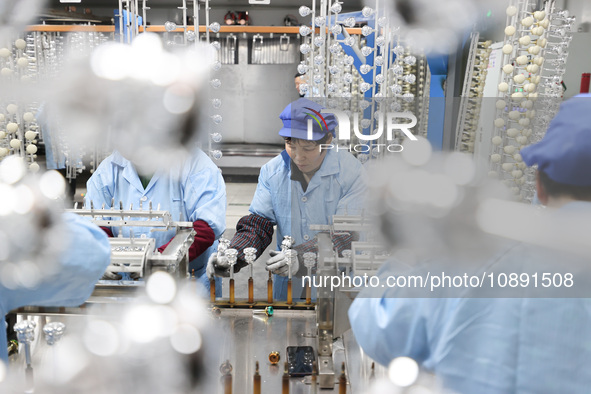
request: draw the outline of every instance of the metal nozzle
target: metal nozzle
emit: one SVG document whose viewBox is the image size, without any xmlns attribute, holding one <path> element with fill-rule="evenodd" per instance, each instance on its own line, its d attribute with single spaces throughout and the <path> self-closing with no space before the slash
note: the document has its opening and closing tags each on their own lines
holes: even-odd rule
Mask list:
<svg viewBox="0 0 591 394">
<path fill-rule="evenodd" d="M 60 322 L 50 322 L 43 327 L 43 330 L 47 344 L 51 346 L 58 342 L 62 337 L 65 331 L 66 327 L 64 323 Z"/>
<path fill-rule="evenodd" d="M 284 238 L 281 244 L 281 248 L 282 252 L 284 252 L 292 247 L 294 243 L 294 241 L 293 237 L 289 236 L 284 236 Z"/>
<path fill-rule="evenodd" d="M 19 322 L 14 325 L 14 330 L 17 334 L 18 341 L 21 343 L 29 344 L 34 341 L 34 331 L 36 327 L 36 322 L 29 320 L 24 320 Z"/>
<path fill-rule="evenodd" d="M 218 252 L 218 257 L 224 256 L 225 251 L 229 248 L 230 242 L 230 240 L 222 238 L 219 241 L 217 252 Z"/>
<path fill-rule="evenodd" d="M 251 248 L 246 248 L 243 250 L 245 257 L 245 259 L 248 264 L 252 264 L 256 258 L 257 249 L 255 248 L 249 247 Z"/>
<path fill-rule="evenodd" d="M 305 267 L 310 269 L 316 264 L 316 260 L 317 256 L 316 253 L 311 252 L 307 252 L 303 254 L 304 264 Z"/>
<path fill-rule="evenodd" d="M 255 248 L 249 247 L 251 248 L 246 248 L 243 250 L 245 257 L 246 263 L 250 265 L 250 276 L 252 279 L 253 275 L 253 264 L 256 258 L 257 249 Z"/>
<path fill-rule="evenodd" d="M 288 273 L 288 277 L 291 278 L 292 276 L 292 266 L 294 262 L 297 257 L 298 253 L 296 250 L 290 249 L 284 252 L 288 261 L 288 269 L 289 269 Z"/>
<path fill-rule="evenodd" d="M 236 249 L 226 249 L 225 253 L 225 257 L 227 257 L 230 267 L 230 278 L 233 278 L 234 270 L 234 264 L 235 266 L 237 260 L 238 252 Z"/>
<path fill-rule="evenodd" d="M 226 360 L 221 364 L 219 369 L 221 374 L 223 375 L 227 375 L 231 373 L 233 370 L 233 368 L 229 360 Z"/>
</svg>

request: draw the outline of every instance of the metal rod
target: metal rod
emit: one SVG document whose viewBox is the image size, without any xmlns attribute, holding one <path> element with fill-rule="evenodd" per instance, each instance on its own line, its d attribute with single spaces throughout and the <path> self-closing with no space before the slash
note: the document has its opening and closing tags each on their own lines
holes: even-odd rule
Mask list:
<svg viewBox="0 0 591 394">
<path fill-rule="evenodd" d="M 324 26 L 320 26 L 320 34 L 323 41 L 327 45 L 324 45 L 319 48 L 319 52 L 324 52 L 325 56 L 325 80 L 321 84 L 322 89 L 318 89 L 319 93 L 323 98 L 323 104 L 326 105 L 326 98 L 328 97 L 328 93 L 326 88 L 328 81 L 328 69 L 330 57 L 330 53 L 327 46 L 331 43 L 329 39 L 327 43 L 326 37 L 327 33 L 327 21 L 330 15 L 330 11 L 328 10 L 329 2 L 325 0 L 321 0 L 320 12 L 322 17 L 324 21 Z M 327 34 L 330 39 L 330 33 Z"/>
<path fill-rule="evenodd" d="M 254 303 L 254 285 L 252 275 L 248 280 L 248 302 L 250 303 Z"/>
<path fill-rule="evenodd" d="M 347 390 L 347 380 L 345 372 L 345 364 L 343 361 L 341 369 L 341 374 L 339 378 L 339 394 L 346 394 Z"/>
<path fill-rule="evenodd" d="M 268 295 L 267 300 L 269 304 L 272 304 L 273 302 L 273 283 L 272 274 L 270 271 L 267 283 L 267 291 Z"/>
<path fill-rule="evenodd" d="M 232 277 L 229 281 L 229 290 L 230 304 L 234 304 L 235 302 L 235 281 Z"/>
<path fill-rule="evenodd" d="M 311 394 L 317 394 L 317 365 L 315 360 L 313 363 L 313 369 L 311 379 Z"/>
<path fill-rule="evenodd" d="M 146 16 L 146 10 L 151 8 L 147 7 L 146 6 L 146 2 L 149 0 L 143 0 L 142 11 L 143 21 L 143 32 L 146 32 L 147 25 Z M 141 205 L 141 202 L 140 203 Z"/>
<path fill-rule="evenodd" d="M 131 22 L 130 18 L 128 18 L 128 22 L 126 25 L 126 39 L 127 43 L 131 43 L 132 37 L 131 26 Z M 131 14 L 130 9 L 130 0 L 126 0 L 126 9 L 127 15 Z"/>
<path fill-rule="evenodd" d="M 206 28 L 206 41 L 209 45 L 210 41 L 209 24 L 209 0 L 205 0 L 205 14 L 206 22 L 205 20 Z"/>
<path fill-rule="evenodd" d="M 199 28 L 199 7 L 198 0 L 193 0 L 193 20 L 195 36 L 195 46 L 199 45 L 199 33 L 200 35 Z"/>
<path fill-rule="evenodd" d="M 309 60 L 309 68 L 308 72 L 309 76 L 307 76 L 308 92 L 309 92 L 308 97 L 314 97 L 314 88 L 313 90 L 314 82 L 314 57 L 315 47 L 314 43 L 315 33 L 315 27 L 316 5 L 316 0 L 312 0 L 311 27 L 311 39 L 310 43 L 311 49 L 311 54 Z"/>
<path fill-rule="evenodd" d="M 231 372 L 228 372 L 224 377 L 224 394 L 232 394 L 232 376 Z"/>
<path fill-rule="evenodd" d="M 186 0 L 183 0 L 182 13 L 183 11 L 183 33 L 184 31 L 183 38 L 183 43 L 186 44 L 187 38 L 186 40 L 187 26 L 187 7 Z"/>
<path fill-rule="evenodd" d="M 209 281 L 210 287 L 210 302 L 214 303 L 216 299 L 216 287 L 215 278 L 211 278 Z"/>
<path fill-rule="evenodd" d="M 253 394 L 261 394 L 261 377 L 259 373 L 259 363 L 257 360 L 255 368 L 255 373 L 253 379 Z"/>
<path fill-rule="evenodd" d="M 120 39 L 120 43 L 123 43 L 124 41 L 123 30 L 123 7 L 122 0 L 119 0 L 119 27 Z"/>
<path fill-rule="evenodd" d="M 290 390 L 290 385 L 288 369 L 288 364 L 286 361 L 284 364 L 284 373 L 282 377 L 282 394 L 289 394 Z"/>
<path fill-rule="evenodd" d="M 287 304 L 293 304 L 292 291 L 292 279 L 290 278 L 288 279 L 287 296 Z"/>
<path fill-rule="evenodd" d="M 139 36 L 139 26 L 138 22 L 139 10 L 139 0 L 135 0 L 134 11 L 134 28 L 136 37 L 138 34 Z"/>
</svg>

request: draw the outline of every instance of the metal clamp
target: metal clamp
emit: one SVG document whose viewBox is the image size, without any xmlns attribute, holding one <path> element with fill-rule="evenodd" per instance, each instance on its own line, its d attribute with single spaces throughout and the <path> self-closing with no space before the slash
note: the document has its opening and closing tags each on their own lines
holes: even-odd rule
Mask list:
<svg viewBox="0 0 591 394">
<path fill-rule="evenodd" d="M 289 50 L 290 38 L 287 34 L 283 34 L 280 38 L 280 50 L 283 51 L 287 51 Z"/>
<path fill-rule="evenodd" d="M 235 51 L 236 49 L 237 37 L 233 34 L 231 34 L 226 37 L 226 48 L 230 51 Z"/>
<path fill-rule="evenodd" d="M 51 322 L 46 324 L 43 328 L 43 330 L 47 344 L 51 346 L 58 342 L 62 337 L 65 331 L 65 324 L 61 322 Z"/>
<path fill-rule="evenodd" d="M 253 36 L 253 50 L 257 51 L 261 51 L 262 50 L 263 42 L 263 36 L 259 34 L 257 34 Z M 257 44 L 257 39 L 259 40 Z"/>
</svg>

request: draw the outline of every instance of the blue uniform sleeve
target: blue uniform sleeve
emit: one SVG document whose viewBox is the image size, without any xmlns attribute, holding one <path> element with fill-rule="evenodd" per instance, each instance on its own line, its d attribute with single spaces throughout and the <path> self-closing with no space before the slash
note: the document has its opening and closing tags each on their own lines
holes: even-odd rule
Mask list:
<svg viewBox="0 0 591 394">
<path fill-rule="evenodd" d="M 65 251 L 56 264 L 55 270 L 50 274 L 39 278 L 39 282 L 32 288 L 19 287 L 15 289 L 5 287 L 0 281 L 0 312 L 2 316 L 14 309 L 24 306 L 78 306 L 85 302 L 91 294 L 96 283 L 105 271 L 110 261 L 110 246 L 106 235 L 101 229 L 82 218 L 67 212 L 63 215 L 64 227 L 64 234 L 59 238 L 66 240 Z M 7 362 L 6 331 L 3 324 L 0 328 L 0 361 Z"/>
<path fill-rule="evenodd" d="M 443 308 L 439 308 L 435 305 L 436 299 L 412 298 L 397 297 L 397 288 L 387 288 L 379 298 L 375 296 L 381 292 L 374 288 L 366 288 L 353 302 L 348 312 L 350 323 L 357 342 L 368 355 L 381 364 L 387 366 L 393 358 L 405 356 L 412 358 L 420 364 L 428 358 L 430 353 L 429 342 L 429 332 L 433 332 L 429 325 L 434 321 L 438 324 L 445 324 L 436 318 Z M 381 284 L 388 284 L 387 277 L 403 273 L 408 274 L 410 270 L 392 262 L 387 262 L 378 274 Z"/>
<path fill-rule="evenodd" d="M 75 214 L 65 213 L 63 217 L 65 230 L 63 236 L 67 243 L 65 251 L 58 262 L 55 272 L 40 279 L 40 283 L 32 289 L 27 289 L 9 294 L 11 300 L 8 306 L 8 310 L 28 305 L 43 306 L 77 306 L 85 302 L 91 294 L 96 283 L 104 273 L 110 261 L 110 245 L 106 235 L 101 229 Z"/>
<path fill-rule="evenodd" d="M 385 297 L 381 298 L 366 298 L 358 297 L 351 306 L 348 313 L 351 324 L 356 340 L 363 350 L 372 358 L 381 364 L 387 366 L 393 358 L 404 356 L 410 357 L 420 363 L 426 359 L 429 353 L 427 339 L 426 321 L 422 313 L 423 299 L 398 299 Z"/>
<path fill-rule="evenodd" d="M 212 164 L 213 166 L 204 168 L 195 173 L 191 173 L 188 177 L 184 186 L 184 203 L 188 216 L 187 220 L 193 222 L 197 220 L 205 221 L 209 225 L 213 231 L 217 240 L 226 229 L 226 190 L 224 181 L 219 169 Z"/>
<path fill-rule="evenodd" d="M 258 180 L 258 182 L 254 196 L 249 209 L 250 212 L 256 215 L 261 216 L 270 221 L 274 225 L 278 224 L 274 211 L 270 183 L 270 174 L 268 165 L 264 165 L 261 169 Z"/>
</svg>

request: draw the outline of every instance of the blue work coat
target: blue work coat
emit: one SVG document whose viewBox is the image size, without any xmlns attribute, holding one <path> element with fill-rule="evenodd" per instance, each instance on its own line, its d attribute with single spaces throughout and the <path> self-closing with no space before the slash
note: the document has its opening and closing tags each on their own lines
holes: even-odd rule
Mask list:
<svg viewBox="0 0 591 394">
<path fill-rule="evenodd" d="M 506 393 L 587 393 L 591 384 L 591 373 L 587 367 L 591 361 L 591 298 L 501 298 L 507 289 L 499 289 L 496 298 L 405 298 L 405 289 L 390 288 L 382 292 L 382 297 L 375 297 L 375 289 L 367 288 L 356 298 L 348 312 L 351 325 L 358 343 L 369 356 L 386 366 L 396 357 L 406 356 L 415 359 L 423 368 L 436 374 L 446 388 L 459 393 L 499 394 Z M 572 273 L 575 281 L 588 275 L 588 259 L 528 244 L 516 244 L 489 262 L 486 273 L 493 267 L 498 272 L 539 272 L 560 272 L 578 267 L 581 271 Z M 399 275 L 400 271 L 392 270 L 393 264 L 382 268 L 378 275 L 382 284 L 389 275 Z M 591 212 L 591 203 L 568 203 L 563 210 L 582 209 Z M 538 281 L 538 289 L 523 287 L 522 292 L 537 291 L 537 296 L 545 294 Z"/>
<path fill-rule="evenodd" d="M 57 263 L 58 267 L 52 275 L 40 277 L 40 283 L 34 288 L 20 288 L 12 289 L 6 288 L 0 280 L 0 312 L 3 316 L 11 310 L 24 306 L 77 306 L 83 304 L 91 294 L 96 283 L 104 273 L 110 262 L 110 246 L 106 235 L 102 230 L 85 219 L 67 212 L 63 217 L 66 231 L 63 235 L 66 251 L 62 257 Z M 3 324 L 0 330 L 0 361 L 8 362 L 6 331 Z"/>
<path fill-rule="evenodd" d="M 318 231 L 311 230 L 308 226 L 318 224 L 323 225 L 332 224 L 333 215 L 360 215 L 363 208 L 365 190 L 363 165 L 348 152 L 328 150 L 320 168 L 313 176 L 305 192 L 300 182 L 291 179 L 290 159 L 285 151 L 264 165 L 261 169 L 255 194 L 249 209 L 251 213 L 264 217 L 277 226 L 277 248 L 279 251 L 284 235 L 293 237 L 296 245 L 304 243 L 314 238 Z M 274 299 L 287 300 L 287 277 L 275 275 L 274 282 Z M 301 279 L 293 277 L 293 299 L 299 298 L 302 288 Z"/>
<path fill-rule="evenodd" d="M 131 204 L 135 210 L 139 209 L 141 202 L 143 210 L 147 210 L 151 201 L 153 210 L 159 209 L 170 212 L 172 220 L 193 222 L 197 220 L 205 221 L 213 230 L 216 240 L 213 245 L 190 263 L 189 270 L 195 270 L 195 275 L 208 290 L 209 282 L 205 274 L 208 258 L 217 248 L 217 240 L 225 230 L 226 212 L 226 194 L 225 185 L 220 170 L 203 151 L 197 150 L 191 158 L 167 171 L 160 171 L 154 174 L 146 188 L 143 187 L 137 172 L 132 163 L 116 151 L 102 162 L 88 181 L 84 207 L 89 208 L 92 200 L 95 209 L 100 209 L 104 205 L 109 208 L 113 198 L 115 202 L 115 209 L 119 209 L 119 201 L 123 202 L 123 209 L 129 209 Z M 123 237 L 129 237 L 132 229 L 134 237 L 145 237 L 154 238 L 157 248 L 169 242 L 175 236 L 175 230 L 163 231 L 151 231 L 151 227 L 123 227 Z M 111 229 L 115 237 L 119 235 L 120 229 L 116 227 Z M 221 292 L 221 286 L 216 286 L 217 292 Z"/>
</svg>

